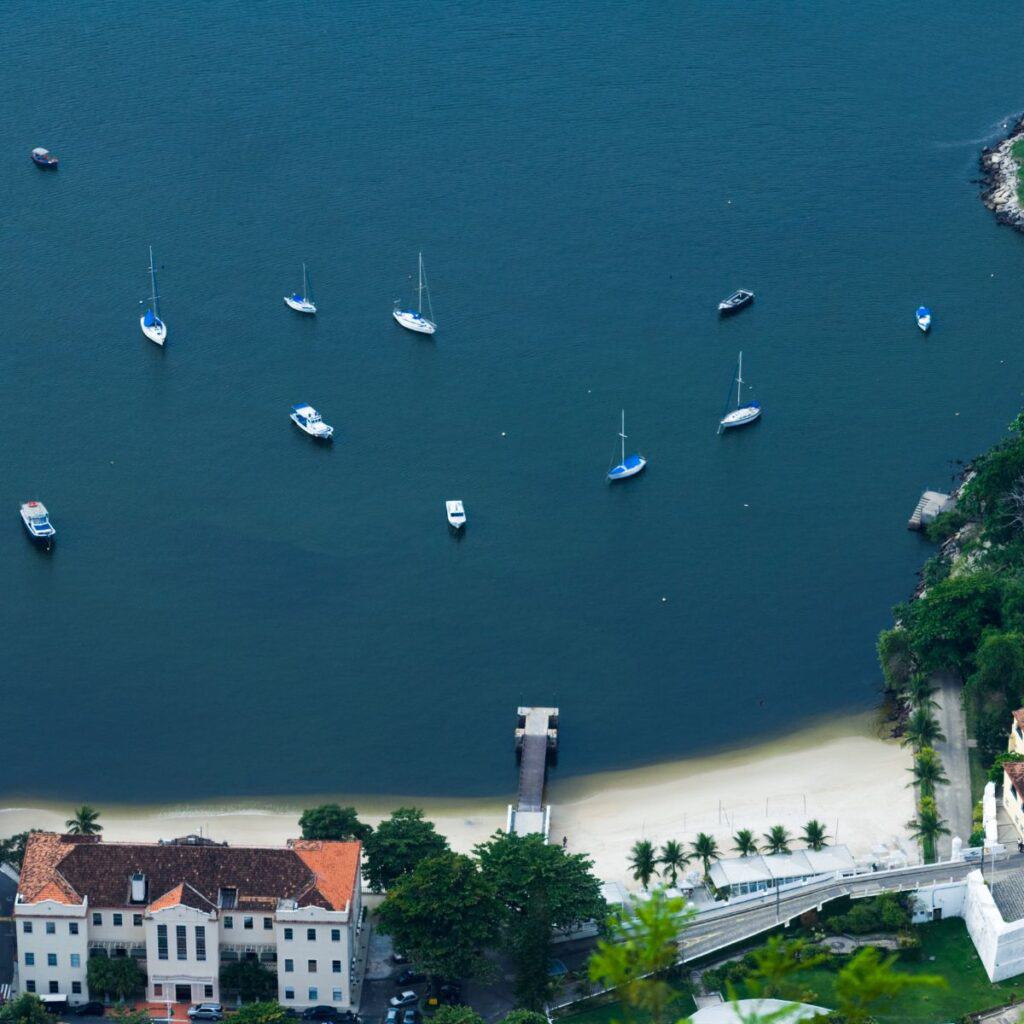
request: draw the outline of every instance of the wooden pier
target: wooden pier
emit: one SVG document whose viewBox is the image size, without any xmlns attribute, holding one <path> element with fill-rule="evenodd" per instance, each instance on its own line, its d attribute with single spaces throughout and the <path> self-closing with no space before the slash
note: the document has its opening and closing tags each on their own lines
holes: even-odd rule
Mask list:
<svg viewBox="0 0 1024 1024">
<path fill-rule="evenodd" d="M 543 805 L 548 762 L 557 758 L 559 709 L 550 707 L 519 707 L 515 739 L 516 750 L 520 761 L 519 783 L 516 804 L 509 807 L 507 831 L 519 834 L 539 833 L 548 838 L 550 822 L 550 807 Z"/>
</svg>

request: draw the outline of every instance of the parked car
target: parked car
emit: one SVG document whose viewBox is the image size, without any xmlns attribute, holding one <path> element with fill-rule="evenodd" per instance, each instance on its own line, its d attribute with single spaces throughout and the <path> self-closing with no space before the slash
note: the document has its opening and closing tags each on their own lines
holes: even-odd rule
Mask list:
<svg viewBox="0 0 1024 1024">
<path fill-rule="evenodd" d="M 414 1007 L 404 1010 L 402 1020 L 402 1024 L 423 1024 L 423 1016 L 419 1009 Z"/>
<path fill-rule="evenodd" d="M 103 1016 L 106 1008 L 102 1002 L 86 1002 L 70 1008 L 69 1012 L 77 1016 Z"/>
<path fill-rule="evenodd" d="M 205 1002 L 191 1006 L 187 1012 L 188 1016 L 191 1020 L 198 1020 L 221 1021 L 224 1015 L 221 1003 Z"/>
<path fill-rule="evenodd" d="M 384 1024 L 400 1024 L 401 1011 L 398 1008 L 392 1007 L 387 1010 L 384 1019 Z"/>
<path fill-rule="evenodd" d="M 404 965 L 409 963 L 408 958 L 403 954 L 397 950 L 394 950 L 390 957 L 392 963 L 396 965 Z"/>
<path fill-rule="evenodd" d="M 331 1022 L 335 1024 L 354 1024 L 359 1018 L 351 1011 L 343 1011 L 328 1005 L 318 1005 L 304 1009 L 301 1015 L 302 1019 L 314 1021 Z"/>
<path fill-rule="evenodd" d="M 411 990 L 402 991 L 399 995 L 392 997 L 389 1001 L 389 1005 L 393 1007 L 403 1007 L 415 1005 L 419 1000 L 419 994 Z"/>
<path fill-rule="evenodd" d="M 462 988 L 460 984 L 456 983 L 445 983 L 440 986 L 438 990 L 438 994 L 440 1001 L 452 1005 L 460 1004 L 462 1000 Z"/>
<path fill-rule="evenodd" d="M 398 987 L 405 987 L 411 985 L 423 983 L 427 981 L 427 975 L 412 969 L 405 969 L 393 980 Z"/>
</svg>

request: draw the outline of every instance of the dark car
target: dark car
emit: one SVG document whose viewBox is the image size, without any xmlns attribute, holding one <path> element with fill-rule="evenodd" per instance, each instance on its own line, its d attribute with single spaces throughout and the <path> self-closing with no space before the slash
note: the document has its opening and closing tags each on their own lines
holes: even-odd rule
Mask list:
<svg viewBox="0 0 1024 1024">
<path fill-rule="evenodd" d="M 412 969 L 406 969 L 397 976 L 394 980 L 395 986 L 402 987 L 427 982 L 427 975 Z"/>
<path fill-rule="evenodd" d="M 402 1024 L 423 1024 L 423 1016 L 419 1009 L 414 1007 L 405 1010 L 403 1013 Z"/>
<path fill-rule="evenodd" d="M 438 988 L 438 993 L 441 1000 L 450 1004 L 455 1004 L 460 1002 L 462 995 L 462 985 L 452 982 L 443 984 Z"/>
<path fill-rule="evenodd" d="M 106 1008 L 102 1002 L 87 1002 L 71 1007 L 69 1012 L 77 1016 L 103 1016 Z"/>
</svg>

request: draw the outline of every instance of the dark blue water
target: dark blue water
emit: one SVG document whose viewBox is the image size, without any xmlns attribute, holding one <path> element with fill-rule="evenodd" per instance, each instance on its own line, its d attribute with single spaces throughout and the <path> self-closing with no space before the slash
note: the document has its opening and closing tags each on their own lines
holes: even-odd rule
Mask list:
<svg viewBox="0 0 1024 1024">
<path fill-rule="evenodd" d="M 910 588 L 928 546 L 903 528 L 922 488 L 948 484 L 951 460 L 987 447 L 1021 406 L 1024 239 L 994 225 L 973 184 L 978 151 L 1024 103 L 1024 81 L 1009 43 L 1024 27 L 1020 4 L 965 5 L 888 3 L 581 4 L 120 2 L 97 5 L 19 4 L 6 10 L 0 242 L 0 435 L 3 794 L 105 801 L 320 792 L 476 794 L 510 789 L 515 705 L 556 701 L 563 707 L 563 775 L 673 758 L 787 729 L 818 715 L 868 707 L 876 697 L 875 635 Z M 432 341 L 402 331 L 389 316 L 424 250 L 440 330 Z M 757 426 L 717 438 L 715 429 L 739 349 L 765 416 Z M 169 344 L 159 351 L 137 329 L 150 243 L 156 247 Z M 630 440 L 651 459 L 645 476 L 613 488 L 604 483 L 624 406 Z M 60 539 L 50 557 L 28 546 L 16 508 L 33 496 L 50 506 Z M 313 402 L 337 429 L 333 450 L 316 447 L 287 421 L 291 404 Z M 321 313 L 304 320 L 283 305 L 308 259 Z M 715 304 L 738 285 L 758 292 L 755 308 L 720 324 Z M 446 531 L 443 500 L 463 498 L 470 522 L 461 542 Z M 37 144 L 61 156 L 58 173 L 39 172 L 27 158 Z M 936 312 L 931 338 L 918 334 L 912 312 L 923 301 Z"/>
</svg>

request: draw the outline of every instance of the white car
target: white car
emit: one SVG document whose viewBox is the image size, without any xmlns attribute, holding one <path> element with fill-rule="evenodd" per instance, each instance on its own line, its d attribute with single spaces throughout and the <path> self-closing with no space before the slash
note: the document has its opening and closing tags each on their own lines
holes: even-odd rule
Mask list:
<svg viewBox="0 0 1024 1024">
<path fill-rule="evenodd" d="M 224 1015 L 222 1005 L 218 1003 L 208 1002 L 191 1006 L 188 1011 L 188 1016 L 190 1020 L 198 1020 L 221 1021 Z"/>
<path fill-rule="evenodd" d="M 392 1007 L 403 1007 L 412 1005 L 418 1002 L 420 996 L 415 991 L 407 990 L 391 998 L 389 1002 Z"/>
</svg>

